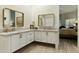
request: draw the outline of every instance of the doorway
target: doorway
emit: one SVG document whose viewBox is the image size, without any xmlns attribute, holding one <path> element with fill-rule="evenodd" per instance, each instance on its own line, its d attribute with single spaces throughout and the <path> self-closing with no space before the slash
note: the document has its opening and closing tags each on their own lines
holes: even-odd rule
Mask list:
<svg viewBox="0 0 79 59">
<path fill-rule="evenodd" d="M 78 29 L 78 21 L 77 14 L 78 16 L 77 12 L 78 14 L 77 5 L 60 5 L 59 8 L 59 36 L 61 45 L 60 43 L 60 45 L 66 46 L 67 49 L 69 45 L 72 50 L 72 47 L 77 47 L 77 42 L 78 38 L 77 40 L 78 36 L 77 32 L 78 33 L 77 27 Z"/>
</svg>

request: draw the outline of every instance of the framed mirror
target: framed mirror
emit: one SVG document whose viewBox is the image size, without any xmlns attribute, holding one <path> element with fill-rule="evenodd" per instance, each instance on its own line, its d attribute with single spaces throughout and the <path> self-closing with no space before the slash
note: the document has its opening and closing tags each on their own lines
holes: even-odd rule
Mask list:
<svg viewBox="0 0 79 59">
<path fill-rule="evenodd" d="M 17 11 L 7 8 L 4 8 L 3 11 L 3 27 L 23 27 L 24 25 L 24 13 Z"/>
<path fill-rule="evenodd" d="M 49 27 L 54 28 L 55 24 L 55 15 L 53 14 L 41 14 L 43 15 L 39 15 L 38 18 L 38 26 L 41 27 Z"/>
</svg>

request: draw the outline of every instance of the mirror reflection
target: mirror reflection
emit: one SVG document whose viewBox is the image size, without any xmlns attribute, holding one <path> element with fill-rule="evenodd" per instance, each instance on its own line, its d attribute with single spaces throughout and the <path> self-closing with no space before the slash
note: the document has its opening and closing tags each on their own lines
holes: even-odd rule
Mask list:
<svg viewBox="0 0 79 59">
<path fill-rule="evenodd" d="M 4 8 L 3 11 L 3 27 L 23 27 L 24 21 L 24 14 L 22 12 L 16 11 L 6 8 Z"/>
<path fill-rule="evenodd" d="M 16 27 L 22 27 L 23 26 L 22 22 L 23 22 L 22 18 L 22 14 L 21 13 L 17 13 L 16 11 L 16 17 L 15 15 L 16 21 L 15 20 Z"/>
<path fill-rule="evenodd" d="M 55 18 L 54 14 L 41 14 L 43 15 L 39 15 L 38 18 L 38 26 L 41 27 L 45 28 L 46 26 L 46 28 L 49 27 L 54 28 L 55 24 Z"/>
</svg>

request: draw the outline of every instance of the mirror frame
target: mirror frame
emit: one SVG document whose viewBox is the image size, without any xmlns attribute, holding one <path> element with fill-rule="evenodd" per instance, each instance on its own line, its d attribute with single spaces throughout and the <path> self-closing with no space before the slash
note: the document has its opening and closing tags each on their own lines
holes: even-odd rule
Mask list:
<svg viewBox="0 0 79 59">
<path fill-rule="evenodd" d="M 40 26 L 39 23 L 39 19 L 40 21 L 39 17 L 42 16 L 49 15 L 53 15 L 54 20 L 53 25 L 54 23 L 53 27 L 55 24 L 55 14 L 53 13 L 49 14 L 44 14 L 38 15 L 38 26 Z M 42 26 L 43 22 L 43 20 L 41 23 L 42 27 L 43 25 Z"/>
<path fill-rule="evenodd" d="M 3 29 L 4 27 L 4 11 L 5 9 L 14 11 L 22 14 L 22 25 L 24 28 L 24 13 L 22 12 L 11 9 L 7 8 L 3 8 L 2 14 L 3 16 Z"/>
</svg>

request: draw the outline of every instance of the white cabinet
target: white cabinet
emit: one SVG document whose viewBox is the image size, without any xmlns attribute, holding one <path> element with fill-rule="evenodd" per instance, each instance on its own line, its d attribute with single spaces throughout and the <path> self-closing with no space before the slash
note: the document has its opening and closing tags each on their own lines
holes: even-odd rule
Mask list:
<svg viewBox="0 0 79 59">
<path fill-rule="evenodd" d="M 28 36 L 29 36 L 28 32 L 24 32 L 26 33 L 22 33 L 22 35 L 24 42 L 21 44 L 27 45 L 29 40 Z"/>
<path fill-rule="evenodd" d="M 59 40 L 59 35 L 57 31 L 41 31 L 37 30 L 39 31 L 31 31 L 21 32 L 9 35 L 0 36 L 0 52 L 14 52 L 19 49 L 32 42 L 35 41 L 47 43 L 55 44 L 56 46 L 56 48 L 58 48 Z"/>
<path fill-rule="evenodd" d="M 24 47 L 26 44 L 26 38 L 27 40 L 26 34 L 28 33 L 20 33 L 19 36 L 20 43 L 19 41 L 20 45 L 20 48 Z"/>
<path fill-rule="evenodd" d="M 34 32 L 31 32 L 31 30 L 28 34 L 29 43 L 34 41 Z"/>
<path fill-rule="evenodd" d="M 58 48 L 59 42 L 59 36 L 58 32 L 47 32 L 46 39 L 47 37 L 47 43 L 55 44 L 55 47 Z"/>
<path fill-rule="evenodd" d="M 26 45 L 34 41 L 34 33 L 30 31 L 30 32 L 23 33 L 23 34 L 25 41 L 24 41 Z"/>
<path fill-rule="evenodd" d="M 58 33 L 56 32 L 48 32 L 47 38 L 47 42 L 50 43 L 55 43 L 56 44 L 58 40 L 59 36 L 58 38 Z"/>
<path fill-rule="evenodd" d="M 47 36 L 46 38 L 47 34 L 46 32 L 41 32 L 42 37 L 41 42 L 43 42 L 47 43 Z"/>
<path fill-rule="evenodd" d="M 35 41 L 37 41 L 47 43 L 55 44 L 56 46 L 56 48 L 58 48 L 59 40 L 59 36 L 58 32 L 46 31 L 38 31 L 36 32 L 35 33 Z"/>
<path fill-rule="evenodd" d="M 51 44 L 56 43 L 57 43 L 58 40 L 59 42 L 58 37 L 59 39 L 58 34 L 57 32 L 45 31 L 36 31 L 35 34 L 35 41 L 38 41 L 48 43 L 53 43 Z"/>
<path fill-rule="evenodd" d="M 41 42 L 42 40 L 42 32 L 38 31 L 35 31 L 35 41 L 37 41 Z"/>
<path fill-rule="evenodd" d="M 20 48 L 20 35 L 18 34 L 14 35 L 11 35 L 11 40 L 10 38 L 11 42 L 10 44 L 11 48 L 10 46 L 11 49 L 11 52 L 13 52 Z"/>
<path fill-rule="evenodd" d="M 33 34 L 35 33 L 31 32 L 23 32 L 25 33 L 21 33 L 14 35 L 11 36 L 11 52 L 13 52 L 19 49 L 32 42 L 33 42 L 34 38 Z"/>
</svg>

